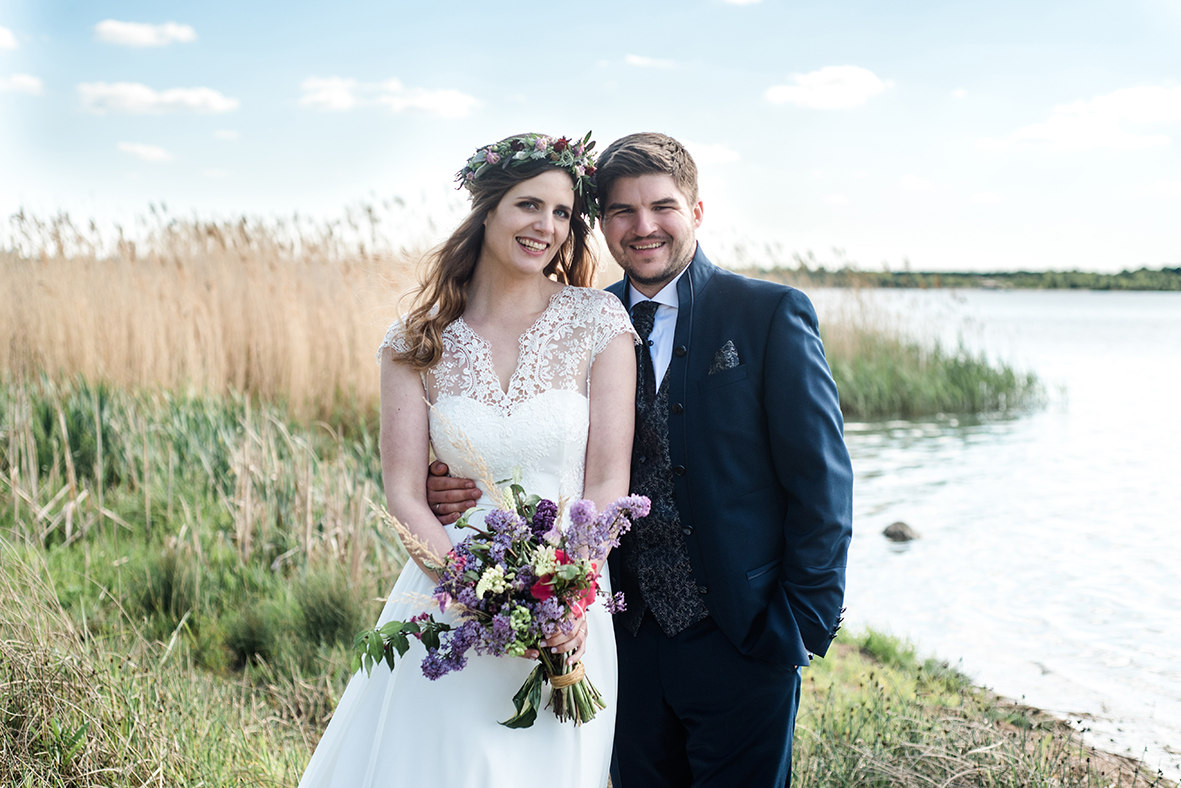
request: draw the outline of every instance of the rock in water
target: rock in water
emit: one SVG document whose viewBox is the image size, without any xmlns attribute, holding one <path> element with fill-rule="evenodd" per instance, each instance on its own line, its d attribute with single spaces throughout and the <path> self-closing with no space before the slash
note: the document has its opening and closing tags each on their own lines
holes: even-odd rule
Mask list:
<svg viewBox="0 0 1181 788">
<path fill-rule="evenodd" d="M 905 542 L 920 538 L 920 534 L 906 523 L 899 521 L 891 524 L 884 529 L 883 534 L 890 540 L 896 542 Z"/>
</svg>

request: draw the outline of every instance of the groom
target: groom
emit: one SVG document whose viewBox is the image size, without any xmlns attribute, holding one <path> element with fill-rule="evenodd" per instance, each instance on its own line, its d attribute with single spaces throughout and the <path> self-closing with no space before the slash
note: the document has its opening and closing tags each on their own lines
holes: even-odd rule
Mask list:
<svg viewBox="0 0 1181 788">
<path fill-rule="evenodd" d="M 743 277 L 713 266 L 695 241 L 703 215 L 695 164 L 683 145 L 665 135 L 641 132 L 616 141 L 599 157 L 597 179 L 607 246 L 628 277 L 607 289 L 621 299 L 646 345 L 639 347 L 632 491 L 652 499 L 652 513 L 637 522 L 610 558 L 612 587 L 625 593 L 628 609 L 616 616 L 619 686 L 613 774 L 615 788 L 662 786 L 783 786 L 790 783 L 792 738 L 800 687 L 799 667 L 825 652 L 840 622 L 851 521 L 852 474 L 836 391 L 819 338 L 815 313 L 806 296 L 792 288 Z M 431 503 L 450 500 L 439 493 L 455 480 L 432 479 Z"/>
</svg>

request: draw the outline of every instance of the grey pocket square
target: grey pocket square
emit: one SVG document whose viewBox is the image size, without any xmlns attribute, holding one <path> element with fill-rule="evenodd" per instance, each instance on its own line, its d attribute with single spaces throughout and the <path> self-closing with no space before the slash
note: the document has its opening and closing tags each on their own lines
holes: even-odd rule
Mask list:
<svg viewBox="0 0 1181 788">
<path fill-rule="evenodd" d="M 737 367 L 741 364 L 739 356 L 735 346 L 732 340 L 728 340 L 715 354 L 707 374 L 710 375 Z"/>
</svg>

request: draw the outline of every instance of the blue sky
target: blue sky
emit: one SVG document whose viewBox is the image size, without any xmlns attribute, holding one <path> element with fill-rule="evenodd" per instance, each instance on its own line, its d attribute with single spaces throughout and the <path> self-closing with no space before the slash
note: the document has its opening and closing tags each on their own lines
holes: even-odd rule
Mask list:
<svg viewBox="0 0 1181 788">
<path fill-rule="evenodd" d="M 966 269 L 1075 268 L 1099 270 L 1181 263 L 1181 0 L 902 3 L 687 0 L 678 3 L 614 2 L 583 6 L 475 2 L 273 3 L 35 3 L 0 0 L 0 212 L 20 209 L 128 224 L 162 201 L 176 214 L 334 217 L 351 205 L 401 198 L 413 207 L 395 230 L 417 241 L 431 237 L 424 216 L 452 222 L 459 203 L 450 179 L 476 146 L 524 130 L 572 136 L 593 129 L 601 147 L 628 131 L 661 130 L 686 142 L 699 160 L 706 213 L 701 238 L 717 262 L 739 262 L 741 250 L 758 261 L 811 251 L 820 263 L 848 259 L 865 268 Z"/>
</svg>

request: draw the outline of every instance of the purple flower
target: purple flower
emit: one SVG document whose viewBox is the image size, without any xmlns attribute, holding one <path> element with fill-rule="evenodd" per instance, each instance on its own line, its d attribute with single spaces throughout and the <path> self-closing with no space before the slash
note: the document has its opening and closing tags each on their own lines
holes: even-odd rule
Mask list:
<svg viewBox="0 0 1181 788">
<path fill-rule="evenodd" d="M 571 521 L 574 525 L 583 526 L 590 524 L 597 517 L 597 510 L 593 501 L 582 499 L 572 505 L 569 512 Z"/>
<path fill-rule="evenodd" d="M 490 164 L 495 164 L 500 161 L 500 157 L 495 151 L 491 149 L 487 149 L 485 153 L 485 161 Z"/>
<path fill-rule="evenodd" d="M 532 519 L 531 526 L 533 535 L 538 539 L 542 539 L 551 529 L 555 523 L 558 511 L 558 507 L 553 501 L 546 499 L 541 499 L 538 504 L 536 511 Z"/>
<path fill-rule="evenodd" d="M 433 681 L 450 672 L 449 666 L 440 654 L 438 649 L 431 648 L 428 652 L 422 663 L 421 668 L 424 676 Z"/>
<path fill-rule="evenodd" d="M 485 517 L 484 526 L 495 535 L 502 535 L 508 543 L 520 541 L 530 538 L 531 529 L 522 517 L 515 512 L 503 510 L 497 510 L 490 513 Z"/>
<path fill-rule="evenodd" d="M 607 597 L 604 601 L 605 608 L 609 613 L 614 614 L 626 611 L 627 608 L 623 592 L 617 592 L 611 596 Z"/>
</svg>

